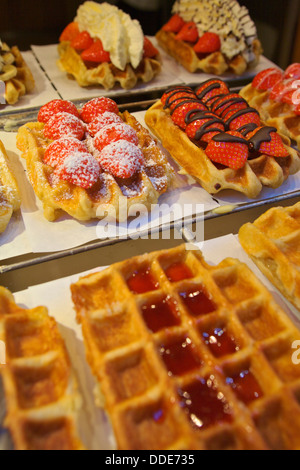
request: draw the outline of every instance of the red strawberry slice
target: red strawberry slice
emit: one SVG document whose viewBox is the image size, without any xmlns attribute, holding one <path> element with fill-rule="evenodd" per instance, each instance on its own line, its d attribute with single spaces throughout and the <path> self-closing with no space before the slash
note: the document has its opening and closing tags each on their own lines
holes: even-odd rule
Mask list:
<svg viewBox="0 0 300 470">
<path fill-rule="evenodd" d="M 217 133 L 225 131 L 225 126 L 221 119 L 220 119 L 215 115 L 209 112 L 199 112 L 201 113 L 196 113 L 192 121 L 187 126 L 185 130 L 186 133 L 190 139 L 198 141 L 209 142 Z M 198 119 L 197 116 L 201 116 Z"/>
<path fill-rule="evenodd" d="M 298 79 L 300 78 L 300 63 L 295 63 L 293 64 L 292 64 L 285 70 L 283 78 L 286 79 L 291 79 L 289 78 Z"/>
<path fill-rule="evenodd" d="M 101 152 L 105 147 L 111 143 L 122 139 L 132 143 L 138 146 L 139 142 L 138 137 L 136 131 L 130 126 L 124 123 L 120 124 L 111 124 L 104 127 L 97 133 L 94 142 L 95 147 Z"/>
<path fill-rule="evenodd" d="M 91 136 L 94 137 L 100 129 L 107 125 L 115 123 L 115 124 L 119 123 L 123 123 L 122 119 L 118 114 L 107 111 L 103 113 L 98 115 L 95 119 L 88 124 L 88 131 Z"/>
<path fill-rule="evenodd" d="M 188 118 L 194 113 L 198 111 L 204 111 L 208 109 L 198 100 L 190 100 L 186 100 L 178 103 L 172 112 L 171 117 L 174 123 L 178 125 L 181 129 L 185 130 L 188 123 Z"/>
<path fill-rule="evenodd" d="M 107 111 L 117 114 L 120 113 L 117 104 L 112 99 L 105 97 L 98 97 L 100 98 L 95 98 L 89 101 L 82 107 L 81 114 L 81 118 L 84 122 L 89 123 L 93 121 L 97 116 Z"/>
<path fill-rule="evenodd" d="M 44 157 L 44 162 L 50 166 L 55 167 L 59 164 L 61 164 L 68 155 L 77 151 L 83 152 L 87 152 L 88 150 L 84 142 L 72 137 L 65 138 L 61 138 L 54 141 L 48 146 L 45 152 Z"/>
<path fill-rule="evenodd" d="M 201 84 L 196 90 L 196 94 L 199 100 L 206 104 L 206 103 L 209 104 L 209 101 L 213 98 L 219 95 L 229 94 L 230 92 L 228 87 L 225 82 L 219 79 L 209 79 Z"/>
<path fill-rule="evenodd" d="M 221 117 L 225 117 L 227 112 L 234 110 L 238 111 L 240 109 L 244 109 L 248 107 L 248 103 L 237 93 L 229 93 L 229 94 L 216 98 L 213 102 L 210 107 L 211 111 Z"/>
<path fill-rule="evenodd" d="M 171 96 L 170 97 L 168 101 L 167 101 L 169 109 L 172 111 L 179 103 L 188 100 L 197 100 L 199 103 L 199 101 L 196 96 L 193 92 L 190 93 L 184 92 L 180 93 L 177 93 Z"/>
<path fill-rule="evenodd" d="M 59 39 L 60 42 L 71 42 L 80 32 L 78 24 L 76 22 L 72 22 L 68 24 L 63 31 L 60 36 Z"/>
<path fill-rule="evenodd" d="M 86 127 L 80 119 L 73 115 L 65 112 L 60 112 L 51 117 L 47 122 L 44 127 L 43 131 L 44 137 L 53 140 L 58 139 L 64 137 L 73 137 L 81 141 L 85 135 Z"/>
<path fill-rule="evenodd" d="M 41 107 L 38 114 L 38 121 L 44 123 L 46 123 L 51 117 L 60 112 L 63 112 L 71 114 L 79 118 L 79 113 L 75 105 L 71 102 L 67 100 L 58 99 L 54 99 Z"/>
<path fill-rule="evenodd" d="M 275 157 L 287 157 L 290 155 L 283 143 L 281 138 L 277 132 L 276 128 L 265 126 L 261 126 L 256 129 L 248 134 L 247 137 L 249 144 L 250 151 L 257 151 L 264 154 Z"/>
<path fill-rule="evenodd" d="M 102 168 L 114 176 L 118 178 L 126 179 L 131 177 L 138 171 L 142 169 L 145 163 L 143 154 L 140 148 L 130 142 L 123 140 L 119 140 L 106 146 L 99 155 L 98 159 Z"/>
<path fill-rule="evenodd" d="M 244 167 L 247 161 L 249 152 L 248 149 L 248 144 L 245 138 L 239 132 L 233 131 L 226 132 L 220 133 L 212 138 L 207 147 L 205 151 L 207 156 L 214 162 L 221 164 L 232 169 L 236 170 L 240 169 Z"/>
<path fill-rule="evenodd" d="M 219 35 L 215 33 L 210 32 L 206 32 L 200 37 L 198 41 L 195 45 L 194 47 L 194 51 L 199 54 L 210 54 L 219 51 L 221 48 L 221 43 Z"/>
<path fill-rule="evenodd" d="M 252 83 L 252 87 L 258 90 L 264 91 L 271 90 L 276 84 L 277 83 L 282 80 L 283 76 L 282 72 L 279 69 L 272 67 L 264 70 L 258 73 L 254 79 Z"/>
<path fill-rule="evenodd" d="M 247 108 L 236 111 L 236 110 L 229 111 L 226 115 L 225 124 L 229 130 L 237 130 L 247 124 L 252 123 L 260 127 L 261 123 L 259 113 L 253 108 L 249 107 Z"/>
<path fill-rule="evenodd" d="M 170 88 L 162 95 L 161 100 L 161 101 L 164 106 L 168 107 L 169 103 L 172 99 L 174 94 L 179 93 L 186 94 L 189 98 L 192 94 L 192 97 L 195 97 L 195 94 L 193 90 L 188 86 L 182 85 L 178 85 L 180 86 L 175 86 Z"/>
<path fill-rule="evenodd" d="M 176 34 L 175 39 L 177 40 L 186 41 L 191 43 L 195 43 L 198 39 L 199 36 L 197 26 L 193 21 L 188 21 L 190 22 L 185 23 L 178 33 Z"/>
<path fill-rule="evenodd" d="M 178 14 L 174 14 L 169 20 L 163 27 L 162 29 L 167 32 L 170 32 L 177 33 L 181 30 L 185 23 L 185 22 Z"/>
<path fill-rule="evenodd" d="M 80 33 L 72 40 L 70 45 L 77 51 L 83 51 L 91 47 L 94 41 L 90 35 L 87 31 L 84 31 Z"/>
<path fill-rule="evenodd" d="M 156 57 L 159 53 L 158 49 L 156 48 L 148 37 L 144 37 L 144 47 L 143 56 L 147 58 L 152 58 Z"/>
<path fill-rule="evenodd" d="M 110 62 L 110 56 L 109 52 L 105 51 L 103 47 L 103 45 L 100 39 L 96 39 L 90 47 L 85 50 L 81 53 L 81 57 L 84 62 L 93 64 L 98 64 L 106 62 Z"/>
<path fill-rule="evenodd" d="M 82 187 L 84 189 L 88 189 L 92 187 L 98 180 L 101 170 L 98 162 L 90 153 L 86 152 L 75 151 L 71 153 L 66 157 L 62 163 L 58 165 L 54 171 L 54 175 L 56 178 L 64 180 L 76 186 Z"/>
</svg>

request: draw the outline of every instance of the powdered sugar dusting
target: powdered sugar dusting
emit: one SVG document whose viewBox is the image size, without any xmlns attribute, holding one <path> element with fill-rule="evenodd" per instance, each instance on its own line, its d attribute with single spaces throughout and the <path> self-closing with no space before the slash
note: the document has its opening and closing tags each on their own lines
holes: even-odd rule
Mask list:
<svg viewBox="0 0 300 470">
<path fill-rule="evenodd" d="M 95 117 L 95 118 L 88 126 L 88 131 L 90 135 L 95 136 L 100 129 L 105 126 L 109 124 L 118 123 L 123 123 L 123 121 L 121 117 L 115 113 L 107 111 L 103 113 Z"/>
<path fill-rule="evenodd" d="M 97 181 L 99 177 L 100 171 L 99 163 L 97 161 L 92 155 L 86 152 L 75 151 L 68 155 L 63 162 L 59 165 L 55 171 L 60 178 L 65 179 L 71 182 L 76 185 L 81 187 L 88 188 L 92 187 Z"/>
<path fill-rule="evenodd" d="M 129 178 L 137 171 L 144 167 L 144 157 L 142 151 L 135 145 L 130 142 L 121 139 L 106 146 L 100 154 L 99 159 L 101 166 L 115 176 L 121 178 Z"/>
<path fill-rule="evenodd" d="M 82 121 L 82 120 L 71 114 L 65 112 L 61 112 L 51 117 L 45 125 L 43 132 L 45 137 L 51 139 L 56 139 L 64 137 L 74 137 L 80 140 L 83 138 L 86 131 L 86 125 Z"/>
</svg>

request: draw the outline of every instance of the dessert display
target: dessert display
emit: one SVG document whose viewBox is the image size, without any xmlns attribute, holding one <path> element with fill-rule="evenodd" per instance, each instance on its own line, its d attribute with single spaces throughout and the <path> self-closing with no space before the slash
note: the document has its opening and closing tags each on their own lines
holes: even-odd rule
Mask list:
<svg viewBox="0 0 300 470">
<path fill-rule="evenodd" d="M 37 196 L 42 202 L 46 219 L 54 221 L 65 212 L 81 222 L 110 215 L 116 221 L 125 221 L 130 215 L 130 209 L 138 204 L 149 210 L 152 204 L 156 204 L 160 195 L 171 189 L 174 182 L 175 173 L 164 154 L 150 134 L 129 112 L 120 113 L 117 104 L 109 98 L 102 97 L 90 100 L 79 109 L 70 101 L 58 99 L 43 105 L 38 114 L 38 122 L 33 122 L 23 125 L 19 130 L 17 136 L 17 145 L 26 161 L 28 176 Z"/>
<path fill-rule="evenodd" d="M 19 189 L 18 184 L 12 171 L 10 167 L 6 150 L 2 142 L 0 140 L 0 234 L 5 231 L 9 223 L 14 212 L 20 208 L 21 202 L 21 198 Z"/>
<path fill-rule="evenodd" d="M 234 0 L 200 0 L 196 1 L 184 0 L 176 0 L 173 6 L 171 19 L 160 29 L 156 35 L 159 45 L 172 57 L 191 73 L 202 71 L 210 74 L 221 75 L 228 71 L 232 72 L 237 75 L 243 74 L 248 68 L 257 65 L 262 52 L 261 44 L 257 36 L 256 26 L 250 17 L 247 8 Z"/>
<path fill-rule="evenodd" d="M 6 404 L 6 416 L 4 424 L 10 432 L 16 450 L 83 450 L 83 446 L 78 437 L 76 417 L 81 405 L 81 400 L 71 368 L 70 361 L 64 342 L 61 336 L 54 318 L 50 317 L 45 307 L 39 307 L 31 309 L 23 309 L 15 303 L 13 295 L 5 287 L 0 287 L 0 338 L 5 346 L 5 361 L 0 367 L 0 374 L 2 378 Z"/>
<path fill-rule="evenodd" d="M 60 68 L 76 80 L 81 87 L 86 87 L 94 85 L 100 85 L 107 89 L 111 89 L 117 84 L 126 89 L 132 89 L 139 81 L 147 83 L 162 71 L 158 51 L 154 46 L 149 38 L 145 37 L 140 23 L 115 6 L 105 2 L 100 4 L 92 1 L 85 1 L 78 9 L 74 21 L 67 25 L 60 37 L 58 47 L 59 57 L 58 64 Z"/>
<path fill-rule="evenodd" d="M 300 261 L 299 255 L 300 251 L 300 202 L 290 207 L 275 207 L 270 209 L 256 220 L 252 223 L 248 223 L 242 226 L 239 232 L 239 238 L 241 244 L 247 253 L 262 272 L 271 282 L 296 308 L 300 310 L 300 275 L 299 273 Z"/>
<path fill-rule="evenodd" d="M 17 46 L 10 47 L 5 43 L 0 40 L 0 81 L 5 82 L 5 92 L 4 96 L 6 104 L 13 105 L 18 102 L 20 98 L 34 89 L 35 83 L 33 76 L 20 51 Z"/>
<path fill-rule="evenodd" d="M 146 124 L 184 171 L 193 177 L 211 194 L 215 194 L 224 189 L 233 189 L 253 199 L 259 195 L 263 187 L 279 188 L 289 176 L 298 172 L 300 168 L 299 153 L 290 146 L 290 139 L 278 133 L 275 127 L 265 126 L 258 111 L 250 106 L 239 94 L 231 93 L 225 82 L 219 79 L 210 79 L 199 85 L 195 90 L 187 86 L 175 86 L 166 91 L 158 101 L 147 110 L 145 117 Z"/>
<path fill-rule="evenodd" d="M 274 126 L 283 134 L 288 136 L 300 148 L 300 64 L 294 63 L 289 66 L 284 72 L 275 66 L 264 70 L 257 74 L 253 81 L 244 87 L 240 92 L 241 96 L 245 98 L 251 106 L 259 111 L 263 121 L 268 125 Z"/>
<path fill-rule="evenodd" d="M 70 287 L 78 321 L 82 327 L 87 360 L 95 377 L 102 403 L 109 416 L 115 434 L 118 450 L 174 450 L 203 449 L 207 450 L 240 449 L 299 449 L 300 411 L 299 403 L 300 369 L 291 360 L 291 345 L 299 336 L 299 332 L 269 292 L 246 265 L 235 259 L 227 258 L 216 266 L 208 265 L 199 250 L 187 250 L 185 244 L 175 248 L 138 256 L 112 265 L 104 270 L 81 278 Z"/>
</svg>

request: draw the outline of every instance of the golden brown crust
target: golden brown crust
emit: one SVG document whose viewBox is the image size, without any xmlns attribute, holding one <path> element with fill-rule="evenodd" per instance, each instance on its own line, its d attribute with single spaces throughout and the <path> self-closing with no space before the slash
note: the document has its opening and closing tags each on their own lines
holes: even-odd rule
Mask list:
<svg viewBox="0 0 300 470">
<path fill-rule="evenodd" d="M 12 214 L 20 208 L 21 202 L 21 197 L 17 181 L 11 170 L 6 150 L 2 142 L 0 140 L 0 233 L 4 232 L 11 218 Z"/>
</svg>

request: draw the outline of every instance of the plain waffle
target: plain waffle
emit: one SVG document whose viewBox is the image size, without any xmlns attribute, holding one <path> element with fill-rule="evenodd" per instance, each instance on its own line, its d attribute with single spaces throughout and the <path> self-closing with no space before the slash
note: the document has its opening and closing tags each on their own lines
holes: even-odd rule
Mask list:
<svg viewBox="0 0 300 470">
<path fill-rule="evenodd" d="M 11 218 L 13 213 L 19 209 L 21 204 L 21 198 L 17 182 L 11 170 L 9 163 L 7 154 L 4 145 L 0 140 L 0 233 L 4 232 Z"/>
<path fill-rule="evenodd" d="M 243 168 L 236 170 L 226 167 L 217 167 L 207 156 L 204 149 L 194 143 L 172 120 L 169 110 L 164 107 L 161 100 L 159 100 L 147 110 L 145 117 L 145 122 L 156 137 L 160 140 L 162 144 L 170 153 L 173 158 L 183 170 L 196 179 L 202 186 L 207 191 L 211 194 L 215 194 L 224 189 L 232 189 L 242 193 L 251 198 L 258 196 L 264 186 L 274 188 L 281 186 L 288 176 L 297 172 L 300 168 L 300 161 L 298 153 L 295 149 L 291 148 L 289 139 L 284 138 L 285 145 L 290 155 L 288 158 L 274 158 L 263 154 L 247 161 Z"/>
<path fill-rule="evenodd" d="M 245 264 L 233 259 L 226 259 L 217 266 L 208 266 L 199 250 L 189 250 L 183 245 L 172 249 L 146 254 L 115 264 L 100 272 L 81 278 L 70 287 L 78 321 L 82 326 L 87 359 L 98 383 L 100 397 L 110 418 L 118 446 L 120 450 L 241 449 L 295 449 L 300 447 L 300 369 L 291 362 L 291 344 L 300 334 L 267 290 Z"/>
<path fill-rule="evenodd" d="M 240 242 L 245 250 L 263 273 L 294 306 L 300 310 L 300 275 L 299 271 L 300 265 L 300 202 L 295 205 L 290 207 L 281 207 L 273 208 L 269 210 L 252 223 L 248 223 L 241 227 L 239 234 Z"/>
<path fill-rule="evenodd" d="M 45 217 L 51 221 L 56 219 L 64 212 L 79 220 L 86 221 L 95 218 L 102 218 L 107 215 L 113 217 L 118 221 L 127 219 L 131 207 L 137 204 L 142 205 L 148 210 L 158 201 L 159 196 L 171 188 L 174 182 L 174 171 L 150 134 L 130 113 L 126 112 L 122 114 L 123 121 L 135 129 L 137 133 L 140 147 L 143 153 L 146 163 L 145 167 L 136 173 L 129 179 L 114 178 L 111 174 L 103 171 L 100 175 L 96 184 L 91 189 L 85 189 L 61 180 L 57 182 L 52 177 L 54 171 L 52 167 L 44 163 L 43 158 L 47 147 L 51 141 L 43 136 L 44 124 L 39 122 L 25 124 L 19 129 L 17 137 L 17 145 L 26 159 L 26 164 L 29 178 L 37 196 L 42 201 Z"/>
<path fill-rule="evenodd" d="M 240 95 L 247 100 L 249 104 L 260 112 L 262 119 L 266 124 L 276 127 L 279 131 L 281 133 L 285 135 L 297 144 L 297 147 L 300 148 L 300 116 L 296 114 L 290 105 L 283 102 L 270 99 L 270 91 L 264 91 L 254 88 L 251 83 L 242 88 Z"/>
<path fill-rule="evenodd" d="M 0 368 L 5 394 L 7 413 L 4 424 L 9 429 L 16 450 L 82 450 L 83 446 L 78 437 L 76 426 L 76 416 L 81 405 L 81 399 L 78 394 L 76 382 L 71 371 L 70 361 L 65 346 L 54 319 L 49 316 L 46 307 L 39 307 L 32 309 L 24 309 L 16 304 L 13 295 L 6 289 L 0 286 L 0 338 L 5 346 L 5 360 Z"/>
<path fill-rule="evenodd" d="M 189 72 L 193 73 L 201 71 L 208 74 L 213 74 L 218 76 L 223 75 L 226 71 L 232 72 L 236 75 L 242 75 L 248 69 L 249 65 L 241 54 L 236 56 L 230 60 L 225 57 L 223 53 L 219 51 L 199 57 L 194 50 L 192 45 L 185 41 L 177 40 L 174 33 L 162 30 L 161 30 L 156 33 L 156 38 L 160 46 Z M 255 60 L 251 63 L 251 67 L 255 67 L 258 62 L 262 52 L 261 43 L 257 38 L 253 43 L 253 52 L 255 55 Z"/>
<path fill-rule="evenodd" d="M 18 47 L 14 46 L 11 48 L 5 44 L 2 44 L 2 49 L 1 53 L 4 65 L 2 70 L 0 73 L 0 80 L 4 81 L 5 85 L 5 100 L 7 104 L 12 105 L 18 102 L 21 97 L 27 93 L 29 93 L 35 88 L 35 82 L 32 73 L 24 59 Z"/>
</svg>

